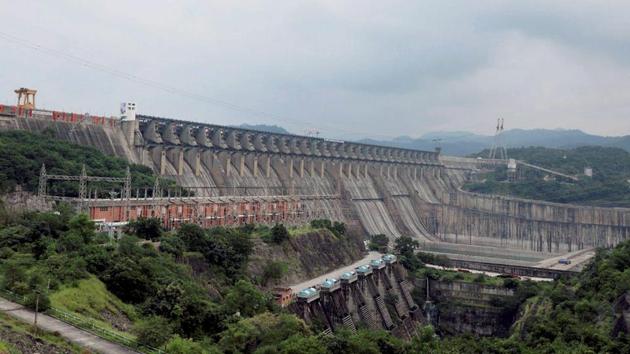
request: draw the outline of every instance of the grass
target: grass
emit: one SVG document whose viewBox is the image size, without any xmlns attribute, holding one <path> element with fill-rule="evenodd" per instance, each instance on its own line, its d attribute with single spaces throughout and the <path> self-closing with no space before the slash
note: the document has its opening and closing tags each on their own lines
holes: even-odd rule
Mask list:
<svg viewBox="0 0 630 354">
<path fill-rule="evenodd" d="M 11 344 L 0 340 L 0 354 L 16 354 L 21 353 L 16 347 Z"/>
<path fill-rule="evenodd" d="M 74 353 L 82 353 L 82 348 L 65 340 L 57 334 L 40 330 L 35 334 L 31 325 L 16 319 L 4 313 L 0 313 L 0 324 L 2 327 L 0 331 L 6 330 L 17 336 L 31 336 L 42 342 L 61 348 L 66 349 Z M 0 340 L 0 354 L 17 354 L 22 352 L 14 346 L 4 340 Z"/>
<path fill-rule="evenodd" d="M 323 230 L 326 230 L 322 228 L 315 228 L 308 224 L 297 226 L 285 226 L 291 237 L 297 237 L 306 234 Z M 268 243 L 270 243 L 271 235 L 271 227 L 264 225 L 259 225 L 252 231 L 251 236 L 255 238 L 259 238 Z"/>
<path fill-rule="evenodd" d="M 310 224 L 308 224 L 297 226 L 291 226 L 287 228 L 287 229 L 289 233 L 292 237 L 299 236 L 305 234 L 322 230 L 324 230 L 320 228 L 316 228 L 312 227 Z"/>
<path fill-rule="evenodd" d="M 121 335 L 130 339 L 134 339 L 134 335 L 115 329 L 102 314 L 107 311 L 114 316 L 124 316 L 133 322 L 138 318 L 137 314 L 133 306 L 124 303 L 114 295 L 108 291 L 103 283 L 95 277 L 91 277 L 79 281 L 77 287 L 64 287 L 50 295 L 51 304 L 54 308 L 71 313 L 87 320 L 92 320 L 98 325 L 116 331 Z"/>
</svg>

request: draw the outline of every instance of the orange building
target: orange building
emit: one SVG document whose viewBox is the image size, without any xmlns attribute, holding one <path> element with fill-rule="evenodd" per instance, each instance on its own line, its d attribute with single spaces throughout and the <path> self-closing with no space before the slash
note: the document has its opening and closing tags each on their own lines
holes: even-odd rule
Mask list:
<svg viewBox="0 0 630 354">
<path fill-rule="evenodd" d="M 141 217 L 156 217 L 162 220 L 165 229 L 173 229 L 184 223 L 195 223 L 203 227 L 240 225 L 251 223 L 269 223 L 301 221 L 319 217 L 318 212 L 308 211 L 303 201 L 289 197 L 216 197 L 214 198 L 182 198 L 130 199 L 127 204 L 119 199 L 108 200 L 100 199 L 91 201 L 89 207 L 89 214 L 91 219 L 109 223 L 123 222 L 137 219 Z"/>
</svg>

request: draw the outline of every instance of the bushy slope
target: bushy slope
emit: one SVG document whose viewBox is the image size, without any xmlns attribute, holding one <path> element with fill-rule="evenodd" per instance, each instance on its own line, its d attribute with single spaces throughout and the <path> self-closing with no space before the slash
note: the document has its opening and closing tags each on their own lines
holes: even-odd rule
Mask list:
<svg viewBox="0 0 630 354">
<path fill-rule="evenodd" d="M 511 195 L 524 198 L 544 200 L 563 203 L 571 203 L 604 206 L 617 206 L 630 207 L 630 153 L 618 148 L 592 147 L 583 147 L 566 150 L 537 147 L 508 149 L 509 157 L 568 174 L 579 176 L 580 181 L 569 183 L 559 180 L 543 180 L 544 174 L 527 169 L 524 177 L 513 182 L 507 183 L 506 165 L 499 167 L 492 173 L 481 177 L 485 181 L 478 183 L 470 183 L 464 187 L 471 191 L 490 194 Z M 585 167 L 593 167 L 593 178 L 587 177 L 583 175 Z M 481 156 L 486 156 L 485 151 L 476 155 Z"/>
<path fill-rule="evenodd" d="M 80 280 L 74 285 L 65 286 L 50 295 L 51 306 L 64 311 L 75 313 L 79 315 L 105 323 L 117 329 L 125 331 L 130 329 L 133 320 L 137 319 L 137 313 L 133 306 L 124 303 L 105 288 L 107 287 L 100 280 L 93 276 L 88 278 Z"/>
<path fill-rule="evenodd" d="M 107 155 L 94 148 L 72 144 L 52 137 L 46 134 L 36 134 L 23 131 L 1 131 L 0 136 L 0 193 L 12 191 L 19 184 L 24 190 L 36 191 L 42 164 L 46 166 L 48 174 L 80 175 L 83 163 L 85 164 L 87 175 L 100 176 L 125 177 L 126 166 L 130 166 L 133 186 L 142 187 L 153 186 L 154 178 L 151 170 L 145 166 L 129 164 L 125 160 Z M 64 190 L 66 194 L 73 195 L 77 193 L 77 183 L 57 183 L 49 187 L 53 192 L 60 193 Z M 101 184 L 102 188 L 109 187 L 105 184 Z"/>
</svg>

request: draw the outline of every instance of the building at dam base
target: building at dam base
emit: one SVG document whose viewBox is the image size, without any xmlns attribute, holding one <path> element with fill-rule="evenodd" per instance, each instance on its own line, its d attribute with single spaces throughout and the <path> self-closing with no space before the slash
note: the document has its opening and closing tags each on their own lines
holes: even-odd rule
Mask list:
<svg viewBox="0 0 630 354">
<path fill-rule="evenodd" d="M 160 198 L 140 197 L 130 201 L 92 200 L 90 215 L 95 219 L 131 219 L 141 216 L 156 216 L 171 224 L 191 221 L 209 225 L 230 225 L 255 221 L 302 222 L 312 218 L 325 218 L 342 222 L 366 235 L 384 234 L 392 238 L 408 235 L 426 243 L 439 242 L 487 246 L 536 252 L 559 253 L 595 247 L 610 247 L 630 236 L 630 210 L 619 208 L 597 208 L 474 194 L 463 191 L 459 187 L 477 171 L 497 161 L 445 157 L 430 151 L 420 151 L 244 129 L 140 115 L 134 121 L 39 110 L 20 110 L 2 105 L 0 112 L 0 129 L 20 129 L 36 132 L 47 130 L 63 140 L 96 148 L 108 154 L 151 167 L 155 173 L 175 180 L 179 186 L 193 190 L 197 200 L 164 196 Z"/>
</svg>

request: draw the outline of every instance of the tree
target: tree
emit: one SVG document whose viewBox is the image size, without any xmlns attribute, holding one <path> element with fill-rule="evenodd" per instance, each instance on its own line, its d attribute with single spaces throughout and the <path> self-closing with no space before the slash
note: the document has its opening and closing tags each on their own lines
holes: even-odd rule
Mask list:
<svg viewBox="0 0 630 354">
<path fill-rule="evenodd" d="M 268 261 L 264 267 L 262 277 L 262 286 L 266 286 L 269 280 L 277 281 L 281 279 L 287 271 L 288 267 L 287 263 L 283 262 Z"/>
<path fill-rule="evenodd" d="M 177 237 L 183 241 L 185 245 L 188 250 L 193 251 L 199 252 L 205 249 L 207 237 L 205 232 L 199 225 L 188 223 L 184 223 L 177 231 Z"/>
<path fill-rule="evenodd" d="M 149 218 L 141 217 L 136 220 L 129 222 L 126 228 L 126 232 L 134 235 L 142 239 L 151 240 L 155 241 L 159 239 L 163 231 L 162 227 L 162 223 L 160 219 L 153 217 Z"/>
<path fill-rule="evenodd" d="M 395 240 L 395 245 L 394 249 L 395 249 L 397 253 L 403 256 L 412 257 L 414 254 L 415 249 L 419 247 L 419 243 L 415 240 L 408 236 L 401 236 Z"/>
<path fill-rule="evenodd" d="M 139 265 L 131 259 L 123 256 L 118 256 L 111 267 L 106 271 L 102 278 L 106 284 L 108 289 L 122 300 L 126 302 L 136 303 L 141 303 L 154 294 L 153 275 L 145 273 Z"/>
<path fill-rule="evenodd" d="M 235 323 L 230 324 L 227 329 L 219 335 L 220 339 L 218 343 L 220 348 L 223 352 L 234 353 L 250 353 L 256 351 L 257 347 L 261 350 L 266 346 L 274 346 L 291 337 L 296 335 L 307 336 L 311 334 L 305 323 L 294 315 L 284 314 L 279 315 L 266 312 L 249 318 L 242 319 Z"/>
<path fill-rule="evenodd" d="M 178 335 L 176 335 L 166 344 L 165 349 L 166 353 L 173 354 L 216 354 L 220 353 L 218 349 L 214 346 L 207 349 L 204 349 L 201 344 L 195 342 L 190 339 L 186 339 L 182 338 Z"/>
<path fill-rule="evenodd" d="M 83 239 L 83 243 L 87 244 L 91 242 L 95 235 L 95 225 L 93 221 L 85 214 L 78 214 L 70 219 L 69 224 L 69 232 L 73 232 L 77 235 Z"/>
<path fill-rule="evenodd" d="M 346 231 L 346 227 L 345 223 L 335 221 L 330 229 L 336 236 L 340 237 L 345 235 Z"/>
<path fill-rule="evenodd" d="M 323 228 L 330 229 L 332 226 L 331 221 L 326 219 L 315 219 L 310 222 L 311 226 L 312 227 L 317 229 L 319 228 Z"/>
<path fill-rule="evenodd" d="M 285 226 L 282 224 L 276 224 L 271 230 L 272 241 L 277 244 L 279 244 L 289 239 L 290 237 L 289 233 Z"/>
<path fill-rule="evenodd" d="M 133 331 L 137 337 L 137 341 L 141 344 L 154 347 L 160 347 L 170 339 L 172 335 L 172 327 L 166 319 L 158 316 L 154 316 L 141 321 L 134 326 Z"/>
<path fill-rule="evenodd" d="M 239 280 L 228 292 L 224 300 L 224 305 L 228 313 L 234 313 L 239 312 L 241 316 L 250 317 L 267 310 L 270 306 L 271 298 L 264 293 L 255 288 L 254 285 L 247 281 L 243 280 Z"/>
<path fill-rule="evenodd" d="M 47 283 L 42 276 L 38 273 L 33 273 L 30 277 L 28 281 L 29 292 L 26 297 L 25 302 L 25 306 L 34 310 L 41 312 L 46 311 L 50 306 L 50 300 L 48 296 L 48 288 Z"/>
<path fill-rule="evenodd" d="M 2 279 L 2 287 L 10 290 L 15 291 L 17 284 L 26 284 L 27 278 L 26 274 L 25 269 L 18 261 L 14 260 L 10 260 L 5 262 L 3 266 L 3 272 L 4 276 Z"/>
<path fill-rule="evenodd" d="M 184 241 L 178 236 L 170 236 L 168 237 L 164 237 L 160 238 L 160 243 L 159 250 L 162 252 L 173 255 L 177 260 L 181 257 L 186 249 L 186 245 Z"/>
<path fill-rule="evenodd" d="M 372 235 L 369 242 L 368 246 L 369 250 L 383 252 L 381 253 L 387 252 L 387 247 L 389 243 L 389 239 L 386 235 L 382 234 L 378 234 L 376 235 Z"/>
</svg>

